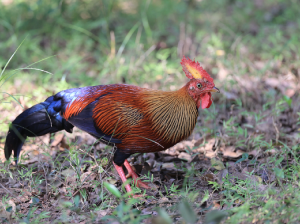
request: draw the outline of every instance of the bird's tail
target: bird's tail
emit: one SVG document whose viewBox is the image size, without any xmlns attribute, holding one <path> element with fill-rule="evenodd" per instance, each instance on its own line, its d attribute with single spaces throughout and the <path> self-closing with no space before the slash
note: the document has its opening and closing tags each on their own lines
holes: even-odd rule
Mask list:
<svg viewBox="0 0 300 224">
<path fill-rule="evenodd" d="M 27 137 L 33 137 L 40 136 L 44 135 L 48 133 L 54 133 L 58 131 L 65 130 L 71 133 L 72 131 L 73 125 L 66 121 L 60 114 L 60 108 L 56 106 L 59 105 L 59 102 L 55 102 L 53 97 L 50 97 L 44 102 L 36 105 L 26 110 L 19 115 L 12 123 L 9 128 L 4 148 L 6 160 L 10 158 L 13 150 L 14 152 L 14 156 L 17 163 L 19 156 L 20 152 L 25 141 Z"/>
</svg>

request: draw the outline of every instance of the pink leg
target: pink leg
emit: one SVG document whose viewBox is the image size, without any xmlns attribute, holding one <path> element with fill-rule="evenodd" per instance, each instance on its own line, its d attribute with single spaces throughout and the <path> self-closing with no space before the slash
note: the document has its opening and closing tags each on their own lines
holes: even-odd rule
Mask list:
<svg viewBox="0 0 300 224">
<path fill-rule="evenodd" d="M 117 165 L 113 162 L 114 165 L 116 170 L 117 170 L 118 173 L 121 178 L 121 179 L 123 183 L 127 181 L 125 174 L 123 170 L 122 166 L 119 166 Z M 130 186 L 131 185 L 127 184 L 126 183 L 125 188 L 127 192 L 131 192 L 132 191 Z"/>
<path fill-rule="evenodd" d="M 128 174 L 126 177 L 122 167 L 117 165 L 113 162 L 114 166 L 118 173 L 121 178 L 121 179 L 123 183 L 127 181 L 127 177 L 132 177 L 137 187 L 142 187 L 147 189 L 150 188 L 147 184 L 138 179 L 138 175 L 135 173 L 130 165 L 126 159 L 124 162 L 124 164 L 128 172 Z M 131 192 L 132 190 L 129 184 L 127 184 L 126 183 L 125 188 L 127 192 Z M 132 197 L 140 197 L 143 195 L 135 195 Z"/>
<path fill-rule="evenodd" d="M 133 178 L 135 184 L 138 188 L 143 187 L 141 188 L 146 188 L 146 189 L 150 188 L 147 184 L 138 179 L 139 178 L 138 176 L 133 170 L 131 166 L 128 162 L 127 159 L 124 161 L 124 166 L 125 166 L 128 172 L 128 174 L 125 178 L 126 181 L 126 178 L 131 177 Z"/>
</svg>

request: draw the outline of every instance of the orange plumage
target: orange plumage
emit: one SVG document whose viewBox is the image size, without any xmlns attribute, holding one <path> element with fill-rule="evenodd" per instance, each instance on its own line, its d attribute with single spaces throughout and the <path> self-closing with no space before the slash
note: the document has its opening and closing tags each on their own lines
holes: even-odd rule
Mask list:
<svg viewBox="0 0 300 224">
<path fill-rule="evenodd" d="M 116 146 L 117 150 L 114 156 L 114 164 L 123 182 L 127 180 L 121 165 L 124 164 L 130 174 L 135 180 L 138 185 L 147 188 L 148 186 L 137 179 L 137 175 L 132 170 L 126 159 L 133 153 L 140 152 L 154 152 L 164 150 L 187 138 L 192 132 L 196 124 L 198 113 L 198 109 L 201 105 L 203 109 L 208 107 L 212 104 L 211 92 L 219 92 L 215 86 L 212 79 L 199 63 L 184 57 L 181 62 L 183 70 L 190 81 L 179 90 L 171 92 L 147 89 L 130 85 L 118 84 L 102 86 L 97 86 L 66 90 L 48 98 L 43 105 L 48 102 L 46 110 L 57 127 L 47 125 L 43 123 L 44 127 L 50 132 L 55 132 L 60 129 L 70 131 L 70 126 L 75 126 L 89 133 L 101 141 Z M 41 117 L 40 110 L 33 109 L 24 112 L 19 117 L 33 117 L 32 113 L 38 111 Z M 10 156 L 12 150 L 15 150 L 13 146 L 9 148 L 9 143 L 7 140 L 6 152 L 6 156 Z M 22 123 L 30 125 L 29 119 L 25 122 L 17 118 L 13 123 L 17 124 Z M 37 135 L 44 133 L 45 135 L 45 131 L 39 131 L 33 128 L 29 129 Z M 127 191 L 131 191 L 130 185 L 126 185 Z M 18 149 L 15 153 L 18 157 Z M 39 104 L 33 107 L 38 108 Z M 61 114 L 61 119 L 57 114 Z"/>
<path fill-rule="evenodd" d="M 93 101 L 98 97 L 103 96 L 99 102 L 95 107 L 93 111 L 93 116 L 96 126 L 105 134 L 115 138 L 122 139 L 122 143 L 116 144 L 117 148 L 127 153 L 146 152 L 151 152 L 160 151 L 168 148 L 188 137 L 191 133 L 195 126 L 198 113 L 194 100 L 189 96 L 185 86 L 181 89 L 175 92 L 168 92 L 151 90 L 129 85 L 108 85 L 104 91 L 97 92 L 92 96 L 86 95 L 69 104 L 65 112 L 64 116 L 68 121 L 68 117 L 75 116 L 83 110 L 88 104 L 85 102 Z M 112 95 L 107 93 L 113 92 Z"/>
</svg>

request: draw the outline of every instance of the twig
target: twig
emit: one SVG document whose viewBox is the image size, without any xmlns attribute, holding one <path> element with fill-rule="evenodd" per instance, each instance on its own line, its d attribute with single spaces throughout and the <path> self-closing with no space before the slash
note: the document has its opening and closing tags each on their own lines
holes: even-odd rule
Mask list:
<svg viewBox="0 0 300 224">
<path fill-rule="evenodd" d="M 46 194 L 48 197 L 48 183 L 46 173 L 46 171 L 43 165 L 42 164 L 43 171 L 44 169 L 44 174 L 46 185 Z"/>
<path fill-rule="evenodd" d="M 278 144 L 279 136 L 280 133 L 276 124 L 274 120 L 274 118 L 272 115 L 272 121 L 276 131 L 276 144 Z"/>
</svg>

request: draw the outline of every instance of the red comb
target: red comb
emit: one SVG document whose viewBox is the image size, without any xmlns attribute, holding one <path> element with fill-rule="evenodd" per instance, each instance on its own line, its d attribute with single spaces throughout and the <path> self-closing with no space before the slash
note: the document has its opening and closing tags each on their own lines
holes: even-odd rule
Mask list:
<svg viewBox="0 0 300 224">
<path fill-rule="evenodd" d="M 181 63 L 183 70 L 188 78 L 191 79 L 195 78 L 196 79 L 205 79 L 210 82 L 213 82 L 213 80 L 207 72 L 200 66 L 199 62 L 193 61 L 191 59 L 187 58 L 186 59 L 184 55 L 181 61 Z"/>
</svg>

